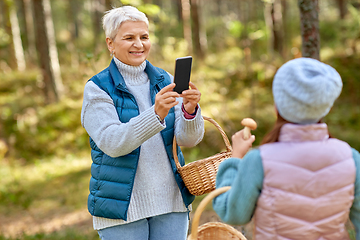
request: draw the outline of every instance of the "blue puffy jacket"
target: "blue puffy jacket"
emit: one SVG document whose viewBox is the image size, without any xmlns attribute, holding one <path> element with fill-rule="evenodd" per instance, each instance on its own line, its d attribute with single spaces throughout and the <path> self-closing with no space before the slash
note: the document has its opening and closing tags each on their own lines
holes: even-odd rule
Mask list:
<svg viewBox="0 0 360 240">
<path fill-rule="evenodd" d="M 93 162 L 91 167 L 90 192 L 88 199 L 88 210 L 94 216 L 115 219 L 120 219 L 127 220 L 127 213 L 136 172 L 141 146 L 136 149 L 132 152 L 126 155 L 113 158 L 107 155 L 97 147 L 94 141 L 90 137 L 91 154 Z M 139 110 L 135 98 L 128 90 L 122 77 L 113 59 L 108 67 L 93 77 L 88 81 L 92 81 L 104 91 L 112 98 L 120 120 L 122 123 L 126 123 L 132 118 L 139 115 Z M 178 172 L 173 158 L 172 149 L 172 142 L 174 135 L 175 113 L 173 107 L 166 117 L 166 128 L 161 133 L 166 151 L 170 161 L 175 178 L 181 192 L 185 206 L 188 207 L 194 199 L 185 186 Z M 155 95 L 164 87 L 171 83 L 170 77 L 167 72 L 150 64 L 147 60 L 145 70 L 150 80 L 150 94 L 153 105 L 155 101 Z M 183 155 L 179 147 L 177 149 L 179 161 L 181 165 L 185 164 Z"/>
</svg>

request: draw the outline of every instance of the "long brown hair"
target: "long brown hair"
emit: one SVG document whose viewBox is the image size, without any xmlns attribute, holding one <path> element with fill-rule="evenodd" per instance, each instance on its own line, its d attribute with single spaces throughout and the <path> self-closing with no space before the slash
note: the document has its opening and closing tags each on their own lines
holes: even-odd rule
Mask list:
<svg viewBox="0 0 360 240">
<path fill-rule="evenodd" d="M 273 128 L 270 132 L 265 135 L 260 145 L 262 145 L 268 143 L 278 142 L 280 133 L 280 131 L 283 125 L 289 123 L 293 123 L 286 120 L 282 117 L 280 115 L 277 110 L 277 119 Z M 333 138 L 333 137 L 328 130 L 329 138 Z M 317 123 L 321 123 L 323 122 L 322 119 Z"/>
<path fill-rule="evenodd" d="M 280 131 L 283 125 L 287 123 L 292 123 L 286 120 L 282 117 L 280 115 L 277 110 L 277 119 L 273 128 L 270 132 L 266 134 L 261 142 L 261 146 L 263 144 L 269 143 L 278 142 L 279 137 L 280 133 Z"/>
</svg>

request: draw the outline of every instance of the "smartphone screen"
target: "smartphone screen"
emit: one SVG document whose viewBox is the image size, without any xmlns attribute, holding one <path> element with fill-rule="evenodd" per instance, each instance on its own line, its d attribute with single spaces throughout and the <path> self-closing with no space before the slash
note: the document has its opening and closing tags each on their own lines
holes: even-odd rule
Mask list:
<svg viewBox="0 0 360 240">
<path fill-rule="evenodd" d="M 192 62 L 192 57 L 190 56 L 186 57 L 177 58 L 176 60 L 175 67 L 174 82 L 176 85 L 174 89 L 174 91 L 175 91 L 180 94 L 185 90 L 189 89 L 189 84 L 191 72 Z"/>
</svg>

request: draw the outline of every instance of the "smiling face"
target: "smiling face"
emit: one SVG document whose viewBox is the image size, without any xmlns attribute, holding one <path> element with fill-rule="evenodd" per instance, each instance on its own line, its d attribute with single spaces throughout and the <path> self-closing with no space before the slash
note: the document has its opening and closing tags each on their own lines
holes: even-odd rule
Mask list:
<svg viewBox="0 0 360 240">
<path fill-rule="evenodd" d="M 150 52 L 151 44 L 149 37 L 148 27 L 146 23 L 141 21 L 128 21 L 122 23 L 114 39 L 106 38 L 107 45 L 110 52 L 118 59 L 122 62 L 126 64 L 134 66 L 138 66 L 146 60 Z"/>
</svg>

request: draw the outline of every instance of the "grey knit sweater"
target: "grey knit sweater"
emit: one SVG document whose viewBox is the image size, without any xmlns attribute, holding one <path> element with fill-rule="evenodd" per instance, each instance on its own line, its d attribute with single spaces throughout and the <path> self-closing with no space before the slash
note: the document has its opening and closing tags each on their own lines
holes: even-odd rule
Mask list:
<svg viewBox="0 0 360 240">
<path fill-rule="evenodd" d="M 127 223 L 153 216 L 174 212 L 184 212 L 188 211 L 183 202 L 181 194 L 174 177 L 169 160 L 167 156 L 160 131 L 166 128 L 166 122 L 162 125 L 156 117 L 150 96 L 148 75 L 145 73 L 146 61 L 139 66 L 133 66 L 127 65 L 114 58 L 116 64 L 130 92 L 134 95 L 141 113 L 126 123 L 120 123 L 112 99 L 92 81 L 87 82 L 85 86 L 83 103 L 81 115 L 81 122 L 89 135 L 103 152 L 112 157 L 126 155 L 141 145 L 140 156 L 128 212 L 128 221 L 93 217 L 93 225 L 96 230 Z M 194 119 L 186 120 L 181 109 L 182 98 L 178 98 L 179 103 L 175 108 L 175 133 L 179 146 L 193 147 L 201 141 L 204 133 L 204 124 L 199 107 Z M 169 74 L 172 80 L 174 78 Z"/>
</svg>

